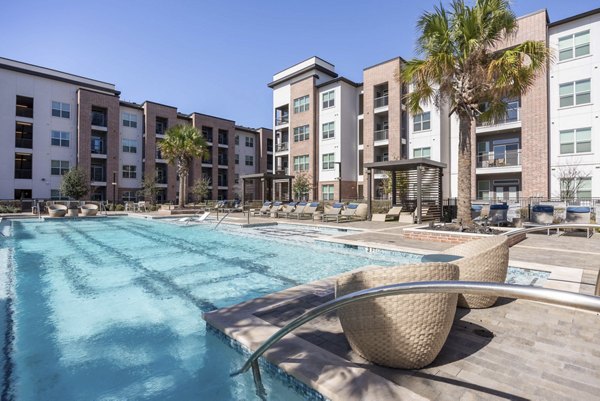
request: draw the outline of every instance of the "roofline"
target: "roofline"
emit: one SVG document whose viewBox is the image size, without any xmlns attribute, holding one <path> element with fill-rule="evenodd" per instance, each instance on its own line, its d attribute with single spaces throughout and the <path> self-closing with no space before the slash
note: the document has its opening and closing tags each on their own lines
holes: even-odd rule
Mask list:
<svg viewBox="0 0 600 401">
<path fill-rule="evenodd" d="M 542 9 L 525 14 L 516 18 L 518 20 L 522 19 L 544 12 L 546 16 L 546 22 L 549 23 L 549 17 L 548 12 L 546 8 L 542 8 Z"/>
<path fill-rule="evenodd" d="M 258 130 L 253 128 L 236 125 L 235 124 L 235 129 L 237 130 L 246 131 L 244 132 L 249 132 L 257 134 L 259 133 Z"/>
<path fill-rule="evenodd" d="M 362 86 L 362 83 L 358 83 L 354 82 L 349 79 L 342 76 L 338 77 L 331 80 L 317 85 L 315 86 L 318 88 L 341 81 L 355 87 L 359 87 Z"/>
<path fill-rule="evenodd" d="M 363 71 L 385 64 L 394 61 L 399 60 L 403 63 L 406 63 L 406 60 L 399 56 L 398 56 L 391 59 L 384 61 L 378 63 L 367 67 L 363 68 Z"/>
<path fill-rule="evenodd" d="M 391 168 L 388 170 L 393 171 L 395 167 L 399 167 L 404 166 L 408 167 L 411 166 L 426 165 L 441 168 L 447 168 L 447 164 L 440 162 L 435 161 L 428 158 L 414 158 L 412 159 L 407 159 L 379 162 L 365 163 L 363 167 L 370 169 L 379 169 L 386 170 L 386 166 L 387 167 Z"/>
<path fill-rule="evenodd" d="M 111 89 L 75 80 L 44 73 L 6 64 L 0 59 L 0 68 L 26 74 L 57 81 L 92 89 L 97 91 L 108 92 L 113 94 L 119 96 L 121 92 L 115 89 Z M 6 60 L 35 67 L 52 71 L 63 74 L 66 74 L 75 77 L 97 82 L 101 84 L 106 84 L 114 87 L 114 84 L 65 72 L 41 66 L 30 64 L 15 60 L 4 58 Z"/>
<path fill-rule="evenodd" d="M 583 13 L 577 14 L 548 24 L 549 28 L 566 23 L 579 19 L 594 15 L 600 13 L 600 8 L 596 8 Z"/>
<path fill-rule="evenodd" d="M 143 106 L 138 104 L 137 104 L 122 100 L 119 101 L 120 105 L 121 106 L 128 107 L 143 110 Z"/>
<path fill-rule="evenodd" d="M 333 66 L 335 69 L 335 65 L 317 56 L 312 56 L 308 58 L 290 66 L 283 69 L 279 71 L 272 75 L 276 75 L 281 73 L 288 69 L 290 69 L 311 59 L 314 58 L 318 59 L 328 64 Z"/>
<path fill-rule="evenodd" d="M 76 89 L 76 92 L 83 91 L 89 92 L 106 96 L 117 97 L 118 99 L 118 95 L 111 93 L 107 93 L 107 91 L 100 91 L 98 90 L 85 87 L 81 87 Z"/>
<path fill-rule="evenodd" d="M 164 107 L 171 108 L 177 110 L 177 107 L 164 104 L 159 103 L 157 102 L 146 100 L 142 103 L 142 106 L 147 103 L 149 103 Z"/>
<path fill-rule="evenodd" d="M 316 65 L 311 65 L 296 72 L 290 75 L 275 81 L 273 81 L 267 85 L 270 89 L 277 85 L 295 78 L 296 77 L 314 69 L 326 73 L 334 78 L 338 78 L 338 74 L 319 65 L 315 64 Z"/>
<path fill-rule="evenodd" d="M 204 116 L 221 120 L 226 121 L 233 122 L 235 126 L 235 121 L 230 119 L 225 118 L 207 114 L 203 113 L 195 112 L 193 112 L 189 114 L 189 117 L 192 118 L 194 114 L 200 115 Z"/>
</svg>

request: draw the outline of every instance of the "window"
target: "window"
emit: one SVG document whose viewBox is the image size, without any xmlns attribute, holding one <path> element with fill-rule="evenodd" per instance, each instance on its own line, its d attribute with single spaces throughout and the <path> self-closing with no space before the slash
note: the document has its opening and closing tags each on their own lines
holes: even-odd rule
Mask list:
<svg viewBox="0 0 600 401">
<path fill-rule="evenodd" d="M 559 38 L 558 48 L 559 46 L 559 61 L 561 61 L 584 56 L 590 54 L 590 31 L 586 30 L 581 32 Z"/>
<path fill-rule="evenodd" d="M 212 143 L 213 139 L 213 132 L 212 127 L 210 127 L 202 126 L 202 133 L 204 137 L 204 138 L 207 142 Z"/>
<path fill-rule="evenodd" d="M 323 200 L 334 200 L 334 185 L 323 185 L 322 188 L 322 194 Z"/>
<path fill-rule="evenodd" d="M 303 125 L 305 126 L 295 127 L 294 130 L 294 142 L 304 141 L 309 139 L 309 125 Z"/>
<path fill-rule="evenodd" d="M 559 88 L 560 102 L 560 107 L 565 107 L 590 103 L 591 99 L 591 80 L 589 79 L 561 84 Z"/>
<path fill-rule="evenodd" d="M 68 132 L 56 131 L 51 131 L 51 145 L 54 146 L 69 147 L 70 145 L 70 135 Z"/>
<path fill-rule="evenodd" d="M 127 127 L 136 128 L 137 128 L 137 115 L 135 114 L 125 112 L 123 113 L 122 114 L 122 125 Z"/>
<path fill-rule="evenodd" d="M 322 108 L 324 109 L 332 107 L 334 107 L 335 103 L 335 94 L 334 90 L 332 90 L 322 94 Z"/>
<path fill-rule="evenodd" d="M 322 124 L 322 138 L 325 139 L 329 139 L 334 138 L 335 134 L 335 122 L 330 122 Z"/>
<path fill-rule="evenodd" d="M 32 190 L 30 189 L 15 189 L 14 192 L 14 199 L 32 199 Z"/>
<path fill-rule="evenodd" d="M 56 160 L 52 160 L 51 163 L 51 175 L 62 175 L 66 174 L 69 170 L 69 161 Z"/>
<path fill-rule="evenodd" d="M 70 104 L 53 101 L 52 102 L 52 116 L 57 117 L 66 118 L 70 118 Z"/>
<path fill-rule="evenodd" d="M 239 164 L 239 154 L 235 154 L 235 164 Z"/>
<path fill-rule="evenodd" d="M 482 200 L 489 200 L 490 196 L 489 192 L 490 190 L 490 181 L 484 180 L 486 181 L 478 181 L 477 184 L 477 199 Z"/>
<path fill-rule="evenodd" d="M 70 199 L 66 196 L 63 196 L 60 190 L 61 189 L 51 189 L 51 193 L 50 196 L 51 200 L 68 200 Z"/>
<path fill-rule="evenodd" d="M 95 126 L 99 126 L 106 127 L 107 125 L 107 110 L 103 108 L 97 107 L 92 107 L 91 116 L 92 122 L 91 120 L 91 125 Z"/>
<path fill-rule="evenodd" d="M 578 199 L 591 198 L 591 194 L 592 184 L 591 177 L 587 177 L 585 178 L 575 178 L 561 179 L 560 185 L 561 189 L 561 198 L 573 198 L 573 196 Z"/>
<path fill-rule="evenodd" d="M 235 145 L 239 145 L 239 135 L 235 135 Z"/>
<path fill-rule="evenodd" d="M 416 158 L 430 158 L 430 147 L 426 147 L 424 148 L 419 148 L 413 149 L 413 157 Z"/>
<path fill-rule="evenodd" d="M 15 153 L 15 174 L 14 179 L 32 179 L 32 154 L 26 153 Z"/>
<path fill-rule="evenodd" d="M 304 155 L 300 156 L 295 156 L 294 159 L 294 171 L 297 172 L 304 171 L 308 171 L 309 169 L 309 156 L 307 155 Z"/>
<path fill-rule="evenodd" d="M 254 147 L 254 138 L 252 137 L 246 136 L 245 139 L 245 146 L 248 147 Z"/>
<path fill-rule="evenodd" d="M 326 154 L 322 154 L 322 169 L 325 170 L 333 170 L 334 168 L 334 153 L 330 153 Z"/>
<path fill-rule="evenodd" d="M 16 95 L 16 116 L 20 117 L 33 118 L 33 113 L 34 99 L 29 97 L 22 96 Z"/>
<path fill-rule="evenodd" d="M 239 174 L 234 174 L 234 182 L 235 184 L 239 184 L 240 179 L 238 178 L 240 177 Z"/>
<path fill-rule="evenodd" d="M 430 112 L 423 112 L 425 113 L 418 114 L 413 117 L 413 131 L 416 132 L 420 131 L 429 130 L 430 128 Z"/>
<path fill-rule="evenodd" d="M 15 147 L 20 148 L 25 148 L 32 149 L 33 131 L 33 125 L 30 123 L 16 122 L 15 133 Z"/>
<path fill-rule="evenodd" d="M 228 130 L 224 130 L 220 129 L 218 131 L 218 143 L 222 145 L 228 145 Z"/>
<path fill-rule="evenodd" d="M 133 202 L 137 201 L 137 197 L 135 192 L 133 191 L 124 191 L 122 194 L 122 201 L 127 202 Z"/>
<path fill-rule="evenodd" d="M 137 153 L 137 141 L 132 139 L 123 139 L 122 142 L 122 151 L 126 153 Z"/>
<path fill-rule="evenodd" d="M 123 165 L 122 177 L 124 178 L 128 178 L 135 179 L 137 175 L 136 172 L 136 166 L 134 165 Z"/>
<path fill-rule="evenodd" d="M 309 95 L 295 99 L 294 100 L 294 113 L 298 113 L 306 111 L 310 110 L 309 109 Z"/>
<path fill-rule="evenodd" d="M 254 160 L 253 156 L 249 156 L 247 154 L 245 157 L 245 165 L 248 166 L 253 166 L 254 164 Z"/>
<path fill-rule="evenodd" d="M 582 153 L 591 152 L 591 128 L 579 128 L 581 129 L 567 130 L 560 131 L 560 154 Z"/>
</svg>

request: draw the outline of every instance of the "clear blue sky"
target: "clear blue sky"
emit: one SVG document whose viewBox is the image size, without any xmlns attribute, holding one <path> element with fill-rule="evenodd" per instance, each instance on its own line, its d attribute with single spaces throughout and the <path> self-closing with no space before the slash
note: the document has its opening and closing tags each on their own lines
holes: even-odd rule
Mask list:
<svg viewBox="0 0 600 401">
<path fill-rule="evenodd" d="M 84 0 L 50 1 L 4 0 L 0 12 L 0 56 L 56 69 L 116 84 L 123 100 L 141 102 L 148 100 L 175 106 L 183 113 L 201 112 L 235 120 L 238 124 L 255 127 L 271 125 L 271 91 L 266 85 L 275 73 L 306 58 L 316 55 L 334 64 L 339 74 L 360 82 L 364 67 L 398 56 L 411 58 L 416 35 L 415 23 L 420 14 L 439 2 L 432 0 L 409 1 L 397 0 L 363 1 L 359 0 L 331 1 L 244 0 L 132 1 L 121 0 L 93 1 Z M 562 19 L 600 6 L 597 0 L 513 0 L 513 9 L 519 16 L 544 8 L 548 9 L 551 21 Z"/>
</svg>

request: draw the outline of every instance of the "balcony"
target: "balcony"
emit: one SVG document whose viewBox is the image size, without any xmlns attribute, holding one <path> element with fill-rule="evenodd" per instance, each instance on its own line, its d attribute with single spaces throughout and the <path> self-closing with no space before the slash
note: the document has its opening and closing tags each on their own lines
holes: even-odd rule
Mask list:
<svg viewBox="0 0 600 401">
<path fill-rule="evenodd" d="M 508 168 L 512 171 L 516 167 L 520 167 L 515 171 L 520 171 L 521 161 L 521 148 L 516 150 L 510 150 L 495 152 L 480 152 L 477 157 L 477 168 L 485 169 L 492 168 L 502 168 L 504 172 Z M 482 173 L 485 171 L 481 171 L 478 173 Z"/>
<path fill-rule="evenodd" d="M 32 170 L 31 168 L 25 169 L 15 168 L 15 179 L 32 179 Z"/>
<path fill-rule="evenodd" d="M 388 96 L 386 95 L 378 97 L 377 96 L 374 100 L 374 108 L 379 108 L 383 107 L 388 106 Z"/>
<path fill-rule="evenodd" d="M 281 174 L 288 175 L 289 173 L 289 167 L 277 166 L 276 171 L 276 173 Z"/>
<path fill-rule="evenodd" d="M 276 152 L 281 152 L 288 151 L 289 149 L 289 142 L 282 142 L 277 144 L 276 145 Z"/>
<path fill-rule="evenodd" d="M 104 168 L 100 166 L 93 166 L 92 164 L 90 174 L 90 180 L 93 182 L 106 182 L 106 176 Z"/>
<path fill-rule="evenodd" d="M 91 140 L 91 147 L 90 149 L 92 154 L 102 155 L 106 155 L 106 149 L 105 142 L 102 138 L 92 137 Z"/>
<path fill-rule="evenodd" d="M 275 121 L 275 125 L 278 126 L 282 125 L 289 124 L 289 116 L 287 115 L 285 115 L 278 118 Z"/>
<path fill-rule="evenodd" d="M 228 166 L 228 159 L 227 157 L 223 157 L 219 156 L 218 159 L 218 165 L 221 166 Z"/>
<path fill-rule="evenodd" d="M 487 132 L 499 130 L 505 130 L 509 129 L 518 128 L 521 126 L 520 113 L 520 101 L 515 101 L 507 103 L 507 112 L 505 117 L 488 121 L 483 122 L 478 120 L 476 124 L 477 132 Z"/>
<path fill-rule="evenodd" d="M 92 111 L 91 116 L 91 125 L 95 126 L 106 127 L 107 127 L 107 121 L 106 114 L 103 112 L 96 111 Z"/>
<path fill-rule="evenodd" d="M 155 152 L 155 159 L 162 160 L 163 158 L 162 152 L 161 151 L 157 149 Z"/>
<path fill-rule="evenodd" d="M 388 139 L 388 130 L 386 129 L 382 129 L 384 130 L 380 130 L 374 131 L 374 140 L 375 142 L 379 141 L 383 141 Z"/>
</svg>

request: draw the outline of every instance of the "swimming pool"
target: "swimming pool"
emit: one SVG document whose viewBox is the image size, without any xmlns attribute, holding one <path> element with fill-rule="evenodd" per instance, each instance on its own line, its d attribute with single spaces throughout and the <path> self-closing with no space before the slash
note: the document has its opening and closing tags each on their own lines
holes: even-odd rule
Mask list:
<svg viewBox="0 0 600 401">
<path fill-rule="evenodd" d="M 9 255 L 9 279 L 4 287 L 2 328 L 6 330 L 1 361 L 3 368 L 2 398 L 18 400 L 251 400 L 256 399 L 251 375 L 228 376 L 244 363 L 244 357 L 206 330 L 201 313 L 369 264 L 389 265 L 419 261 L 418 255 L 387 252 L 371 253 L 307 241 L 301 234 L 267 235 L 258 228 L 251 230 L 225 226 L 216 231 L 207 226 L 182 227 L 137 219 L 105 218 L 50 221 L 13 221 L 11 237 L 0 239 L 0 248 Z M 276 379 L 265 377 L 269 398 L 280 400 L 301 400 L 300 396 Z"/>
</svg>

